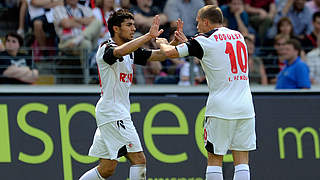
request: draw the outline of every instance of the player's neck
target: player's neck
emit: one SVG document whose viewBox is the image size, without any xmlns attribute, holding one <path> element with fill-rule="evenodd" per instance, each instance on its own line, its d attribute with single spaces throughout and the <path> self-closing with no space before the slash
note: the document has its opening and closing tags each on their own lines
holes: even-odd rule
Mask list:
<svg viewBox="0 0 320 180">
<path fill-rule="evenodd" d="M 213 30 L 214 29 L 223 27 L 223 25 L 219 24 L 209 24 L 208 27 L 207 32 L 209 32 Z"/>
<path fill-rule="evenodd" d="M 125 43 L 125 41 L 123 41 L 123 39 L 118 36 L 117 37 L 116 35 L 112 38 L 115 43 L 119 46 Z"/>
<path fill-rule="evenodd" d="M 213 30 L 214 29 L 223 27 L 223 25 L 221 24 L 213 24 L 209 25 L 210 30 Z"/>
</svg>

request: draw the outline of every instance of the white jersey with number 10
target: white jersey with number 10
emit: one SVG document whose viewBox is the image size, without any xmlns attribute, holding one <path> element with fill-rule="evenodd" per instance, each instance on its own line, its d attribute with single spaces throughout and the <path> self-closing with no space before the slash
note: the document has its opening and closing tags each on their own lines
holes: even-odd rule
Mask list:
<svg viewBox="0 0 320 180">
<path fill-rule="evenodd" d="M 239 119 L 250 118 L 255 116 L 248 76 L 248 60 L 247 47 L 245 43 L 244 38 L 240 32 L 221 27 L 204 34 L 197 35 L 187 43 L 177 47 L 180 55 L 183 46 L 188 46 L 188 55 L 198 56 L 201 60 L 201 64 L 207 79 L 209 90 L 209 94 L 205 116 L 211 116 L 226 119 Z"/>
</svg>

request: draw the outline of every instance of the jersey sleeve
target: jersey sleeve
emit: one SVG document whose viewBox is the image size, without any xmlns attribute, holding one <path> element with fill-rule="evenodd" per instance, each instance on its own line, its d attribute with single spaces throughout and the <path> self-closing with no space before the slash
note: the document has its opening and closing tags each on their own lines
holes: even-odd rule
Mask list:
<svg viewBox="0 0 320 180">
<path fill-rule="evenodd" d="M 153 51 L 142 48 L 139 48 L 135 51 L 134 52 L 134 64 L 142 65 L 146 65 L 147 64 L 147 60 L 148 60 L 152 53 L 152 52 Z"/>
<path fill-rule="evenodd" d="M 199 43 L 196 39 L 192 39 L 187 42 L 176 46 L 176 48 L 178 52 L 180 57 L 190 56 L 194 56 L 200 59 L 202 59 L 204 53 L 203 49 Z"/>
<path fill-rule="evenodd" d="M 114 56 L 113 52 L 115 48 L 114 46 L 108 45 L 107 45 L 104 51 L 103 58 L 104 61 L 111 66 L 113 64 L 119 59 L 119 61 L 122 61 L 123 60 L 122 56 L 121 58 L 119 58 L 115 56 Z"/>
</svg>

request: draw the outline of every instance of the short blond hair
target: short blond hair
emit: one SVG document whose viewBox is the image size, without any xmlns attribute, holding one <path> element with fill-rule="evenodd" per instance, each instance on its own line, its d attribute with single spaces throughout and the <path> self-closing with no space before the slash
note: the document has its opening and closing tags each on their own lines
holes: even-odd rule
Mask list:
<svg viewBox="0 0 320 180">
<path fill-rule="evenodd" d="M 223 24 L 223 14 L 221 10 L 218 6 L 214 5 L 207 5 L 203 7 L 199 10 L 199 17 L 202 19 L 207 19 L 213 24 Z"/>
</svg>

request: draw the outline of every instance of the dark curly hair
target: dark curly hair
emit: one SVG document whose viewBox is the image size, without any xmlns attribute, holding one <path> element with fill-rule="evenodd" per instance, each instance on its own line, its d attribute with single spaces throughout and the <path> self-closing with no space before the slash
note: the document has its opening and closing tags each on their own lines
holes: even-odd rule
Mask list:
<svg viewBox="0 0 320 180">
<path fill-rule="evenodd" d="M 110 33 L 111 37 L 114 37 L 114 33 L 113 26 L 116 26 L 121 27 L 121 23 L 125 21 L 125 19 L 133 19 L 134 21 L 134 17 L 133 14 L 128 11 L 129 10 L 123 9 L 121 9 L 111 14 L 108 20 L 108 29 Z"/>
</svg>

